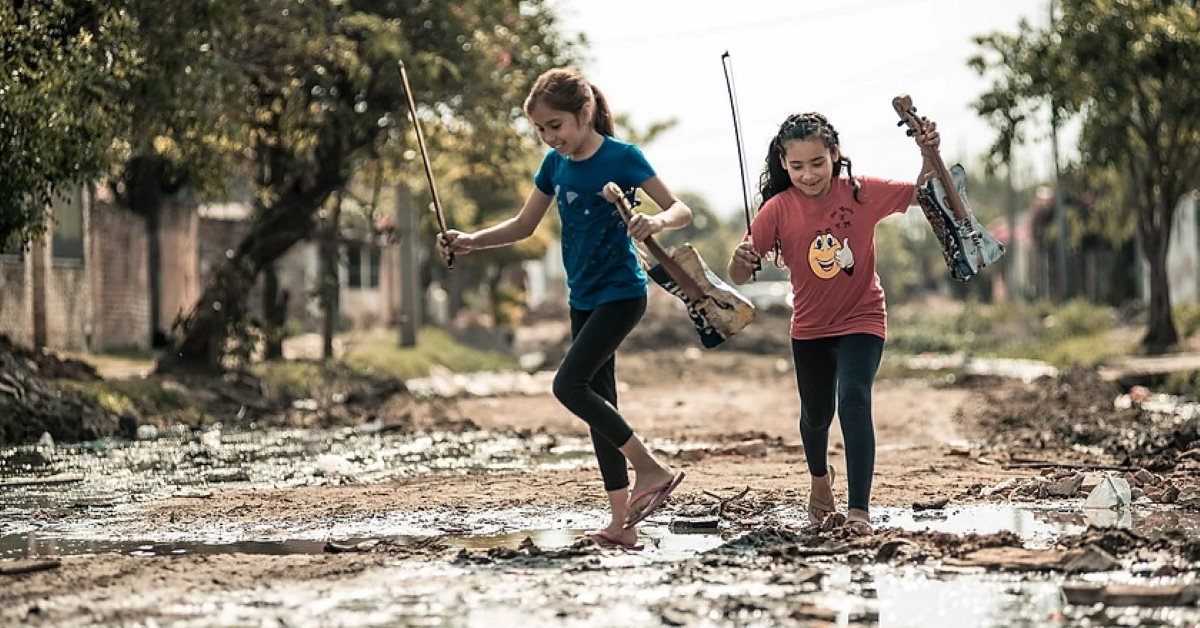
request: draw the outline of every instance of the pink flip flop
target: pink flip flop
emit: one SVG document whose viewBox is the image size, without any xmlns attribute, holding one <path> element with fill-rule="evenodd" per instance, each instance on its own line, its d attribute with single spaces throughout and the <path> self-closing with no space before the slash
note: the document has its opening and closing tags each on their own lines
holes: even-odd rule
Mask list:
<svg viewBox="0 0 1200 628">
<path fill-rule="evenodd" d="M 608 531 L 603 529 L 599 529 L 594 531 L 586 533 L 582 536 L 602 548 L 615 548 L 635 551 L 643 549 L 643 545 L 635 543 L 626 543 Z"/>
<path fill-rule="evenodd" d="M 651 496 L 651 500 L 643 510 L 635 517 L 626 521 L 624 526 L 627 530 L 646 518 L 665 504 L 671 494 L 683 480 L 687 473 L 681 471 L 666 483 L 646 490 L 634 496 L 628 501 L 630 505 L 645 497 Z"/>
</svg>

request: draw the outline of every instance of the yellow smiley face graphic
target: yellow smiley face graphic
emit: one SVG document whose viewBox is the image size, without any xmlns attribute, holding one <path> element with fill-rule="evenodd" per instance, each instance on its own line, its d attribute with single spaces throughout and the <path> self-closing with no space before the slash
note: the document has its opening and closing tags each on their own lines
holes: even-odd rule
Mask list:
<svg viewBox="0 0 1200 628">
<path fill-rule="evenodd" d="M 829 231 L 817 235 L 810 247 L 808 258 L 811 269 L 818 278 L 829 279 L 838 274 L 841 269 L 836 263 L 835 258 L 842 245 Z"/>
</svg>

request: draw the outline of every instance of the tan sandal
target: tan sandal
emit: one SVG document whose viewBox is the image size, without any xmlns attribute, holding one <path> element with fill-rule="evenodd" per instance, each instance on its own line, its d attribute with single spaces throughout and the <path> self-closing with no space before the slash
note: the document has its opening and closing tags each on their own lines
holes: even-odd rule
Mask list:
<svg viewBox="0 0 1200 628">
<path fill-rule="evenodd" d="M 815 525 L 819 525 L 823 523 L 828 516 L 836 512 L 836 495 L 828 502 L 817 499 L 810 491 L 810 495 L 807 510 L 810 524 Z M 832 493 L 834 478 L 834 469 L 831 467 L 827 467 L 827 473 L 829 480 L 831 492 Z"/>
<path fill-rule="evenodd" d="M 845 526 L 847 531 L 857 537 L 869 537 L 873 534 L 875 534 L 875 528 L 873 527 L 865 521 L 857 519 L 847 519 Z"/>
<path fill-rule="evenodd" d="M 844 527 L 852 534 L 856 536 L 869 536 L 874 534 L 873 526 L 869 522 L 858 519 L 847 519 L 845 522 Z"/>
</svg>

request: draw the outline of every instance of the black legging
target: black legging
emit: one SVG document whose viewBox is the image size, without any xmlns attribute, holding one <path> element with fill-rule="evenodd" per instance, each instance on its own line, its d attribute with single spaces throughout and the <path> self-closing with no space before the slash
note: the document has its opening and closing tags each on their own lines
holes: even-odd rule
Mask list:
<svg viewBox="0 0 1200 628">
<path fill-rule="evenodd" d="M 564 406 L 589 424 L 595 453 L 599 464 L 606 491 L 612 491 L 629 486 L 626 458 L 618 449 L 632 437 L 633 431 L 618 412 L 615 372 L 615 351 L 640 320 L 646 309 L 646 297 L 603 303 L 591 311 L 570 309 L 571 332 L 573 341 L 554 379 L 553 393 Z"/>
<path fill-rule="evenodd" d="M 882 356 L 884 339 L 868 334 L 852 334 L 843 336 L 805 340 L 791 340 L 801 405 L 800 434 L 804 445 L 809 472 L 817 478 L 827 473 L 827 453 L 829 429 L 836 409 L 838 414 L 845 444 L 849 508 L 868 510 L 875 459 L 875 446 L 871 398 L 873 382 Z"/>
</svg>

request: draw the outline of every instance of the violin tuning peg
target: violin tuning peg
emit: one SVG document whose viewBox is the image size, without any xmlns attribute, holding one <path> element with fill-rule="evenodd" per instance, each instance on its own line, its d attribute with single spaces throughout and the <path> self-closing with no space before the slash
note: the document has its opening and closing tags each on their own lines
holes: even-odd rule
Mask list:
<svg viewBox="0 0 1200 628">
<path fill-rule="evenodd" d="M 899 127 L 904 125 L 905 123 L 906 122 L 902 119 L 898 121 L 897 120 L 896 126 L 898 126 Z"/>
<path fill-rule="evenodd" d="M 913 137 L 914 136 L 914 132 L 910 129 L 907 129 L 906 131 L 906 135 L 909 137 Z"/>
</svg>

